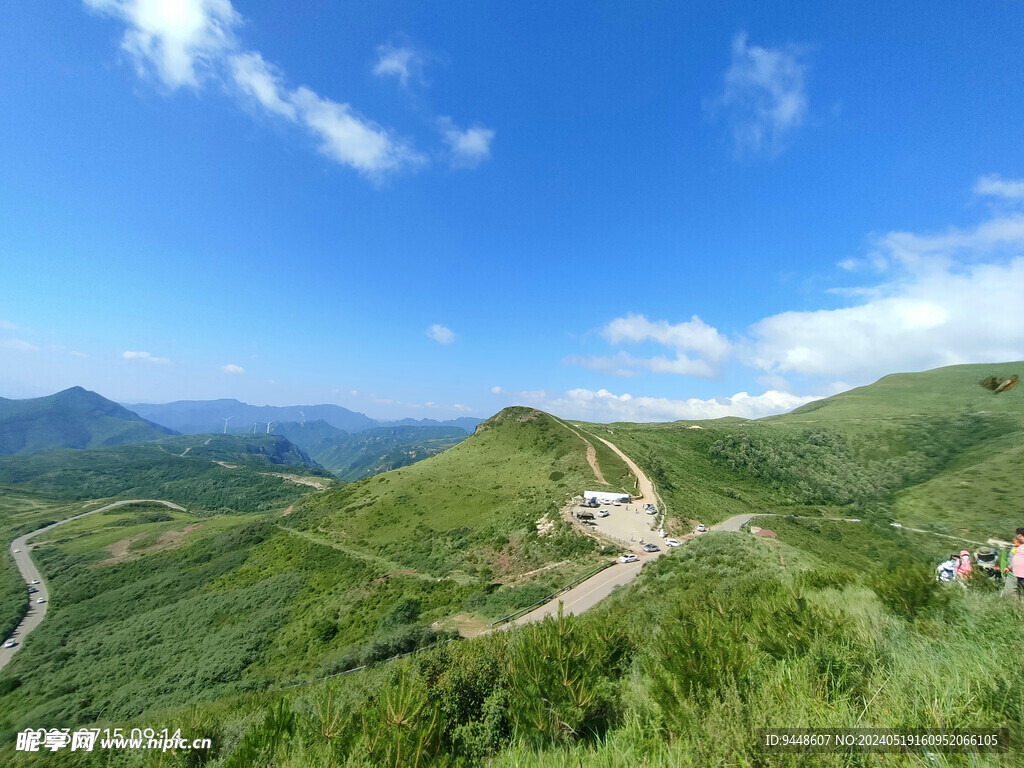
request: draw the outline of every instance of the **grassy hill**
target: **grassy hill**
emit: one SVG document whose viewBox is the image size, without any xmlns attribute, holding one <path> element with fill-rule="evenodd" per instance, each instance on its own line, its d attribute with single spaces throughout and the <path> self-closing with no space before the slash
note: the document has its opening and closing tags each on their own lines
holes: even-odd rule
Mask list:
<svg viewBox="0 0 1024 768">
<path fill-rule="evenodd" d="M 509 577 L 591 548 L 585 540 L 564 530 L 548 537 L 537 537 L 537 526 L 543 517 L 555 522 L 559 507 L 586 487 L 600 486 L 586 458 L 586 445 L 565 423 L 545 413 L 527 408 L 508 408 L 480 425 L 472 437 L 428 460 L 364 481 L 306 499 L 289 519 L 289 524 L 324 535 L 334 542 L 378 550 L 397 563 L 437 576 L 459 570 L 473 575 L 486 566 L 498 576 Z M 628 490 L 632 485 L 626 464 L 609 452 L 600 465 L 612 488 Z"/>
<path fill-rule="evenodd" d="M 309 475 L 329 484 L 329 473 L 315 466 L 305 454 L 282 437 L 262 435 L 206 435 L 172 437 L 143 444 L 79 451 L 51 451 L 31 455 L 0 457 L 0 487 L 34 493 L 44 498 L 66 500 L 117 497 L 166 499 L 190 507 L 213 511 L 226 510 L 241 512 L 282 509 L 309 489 L 295 480 Z"/>
<path fill-rule="evenodd" d="M 127 506 L 78 520 L 44 534 L 36 552 L 52 588 L 51 612 L 0 678 L 0 724 L 131 716 L 179 702 L 235 695 L 329 674 L 448 637 L 437 630 L 457 614 L 495 618 L 534 601 L 594 566 L 597 544 L 560 521 L 556 512 L 568 497 L 596 484 L 583 441 L 555 417 L 529 409 L 507 409 L 479 427 L 478 432 L 452 449 L 417 464 L 352 484 L 310 493 L 282 515 L 283 502 L 264 487 L 243 506 L 233 480 L 286 482 L 274 474 L 295 471 L 249 450 L 281 436 L 176 437 L 126 449 L 9 458 L 0 464 L 0 480 L 19 479 L 18 493 L 62 486 L 62 494 L 80 494 L 99 487 L 145 497 L 185 501 L 190 513 Z M 605 457 L 601 469 L 620 489 L 632 485 L 624 463 Z M 212 517 L 189 498 L 218 502 L 220 492 L 233 501 L 232 511 Z M 536 522 L 547 515 L 556 525 L 548 535 L 539 535 Z M 166 475 L 183 473 L 179 485 Z M 311 489 L 291 484 L 300 494 Z M 60 465 L 78 460 L 62 473 Z"/>
<path fill-rule="evenodd" d="M 50 396 L 23 400 L 0 399 L 0 455 L 26 453 L 58 449 L 82 449 L 138 443 L 159 438 L 174 433 L 169 429 L 148 421 L 119 405 L 81 387 L 74 387 Z"/>
<path fill-rule="evenodd" d="M 960 406 L 961 391 L 952 385 L 925 410 L 908 404 L 931 379 L 949 381 L 943 371 L 920 374 L 910 385 L 857 391 L 852 404 L 837 396 L 814 411 L 752 422 L 586 425 L 581 434 L 607 435 L 652 475 L 671 515 L 709 523 L 738 513 L 777 513 L 755 522 L 774 531 L 774 540 L 718 531 L 701 536 L 643 569 L 640 579 L 583 616 L 446 645 L 434 631 L 456 610 L 496 615 L 547 584 L 531 571 L 568 559 L 561 579 L 593 557 L 594 547 L 558 526 L 551 536 L 538 536 L 536 522 L 595 479 L 581 438 L 554 416 L 514 407 L 481 424 L 475 435 L 427 461 L 302 498 L 288 516 L 252 515 L 227 528 L 185 529 L 204 521 L 175 513 L 153 521 L 148 510 L 120 510 L 52 532 L 40 553 L 53 587 L 54 613 L 0 677 L 0 760 L 19 767 L 31 760 L 9 746 L 14 730 L 30 722 L 175 727 L 215 739 L 210 754 L 167 754 L 160 765 L 430 766 L 707 765 L 837 766 L 1020 765 L 1024 715 L 1016 668 L 1024 649 L 1020 602 L 1000 598 L 987 578 L 949 586 L 936 583 L 932 570 L 950 542 L 888 525 L 897 514 L 942 503 L 949 532 L 966 522 L 980 532 L 1024 524 L 1011 500 L 1021 443 L 1019 391 L 1009 392 L 996 408 Z M 856 727 L 899 728 L 1008 728 L 1015 746 L 1008 752 L 948 755 L 765 754 L 756 747 L 756 730 L 771 727 Z M 611 452 L 598 451 L 599 466 L 614 488 L 631 489 L 633 479 Z M 420 646 L 413 657 L 348 676 L 331 676 L 349 666 Z M 75 766 L 105 765 L 106 754 L 80 755 Z M 182 534 L 180 547 L 151 550 L 173 531 Z M 981 375 L 969 369 L 955 373 L 974 388 Z"/>
</svg>

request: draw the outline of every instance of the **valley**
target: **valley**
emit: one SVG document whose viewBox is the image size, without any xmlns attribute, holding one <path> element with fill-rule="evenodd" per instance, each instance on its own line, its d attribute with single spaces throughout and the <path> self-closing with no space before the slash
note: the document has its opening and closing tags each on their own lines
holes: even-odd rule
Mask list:
<svg viewBox="0 0 1024 768">
<path fill-rule="evenodd" d="M 532 408 L 509 407 L 477 426 L 475 434 L 424 460 L 350 483 L 339 483 L 281 434 L 171 436 L 138 445 L 0 457 L 0 523 L 8 541 L 1 619 L 13 628 L 25 614 L 24 579 L 43 581 L 47 603 L 17 630 L 17 652 L 0 658 L 0 729 L 7 735 L 38 722 L 59 726 L 183 723 L 216 743 L 198 764 L 403 765 L 398 754 L 416 749 L 422 764 L 503 765 L 619 764 L 639 750 L 657 764 L 726 764 L 728 754 L 756 763 L 748 734 L 779 721 L 829 726 L 858 721 L 877 727 L 973 727 L 984 721 L 1020 736 L 1021 702 L 1011 695 L 1013 659 L 1024 650 L 1017 627 L 1022 610 L 981 579 L 951 591 L 934 582 L 933 565 L 953 547 L 1005 537 L 1012 530 L 1024 425 L 1022 402 L 976 390 L 976 367 L 953 367 L 880 382 L 768 420 L 649 424 L 566 422 Z M 568 515 L 585 488 L 632 495 L 593 528 Z M 657 525 L 684 543 L 646 555 L 606 524 L 632 525 L 659 543 Z M 398 695 L 413 708 L 406 731 L 388 729 Z M 271 723 L 284 712 L 297 718 L 293 737 L 276 742 Z M 938 692 L 960 684 L 967 673 L 973 682 L 968 696 L 947 699 Z M 491 622 L 528 608 L 498 632 L 482 632 Z M 1012 766 L 1016 755 L 991 753 L 985 765 Z M 27 766 L 26 757 L 0 746 L 6 764 Z M 602 567 L 629 548 L 640 560 Z M 591 572 L 592 576 L 540 606 L 530 607 Z M 24 569 L 29 545 L 41 576 Z M 650 498 L 659 516 L 633 512 Z M 190 760 L 183 752 L 167 758 L 174 767 Z M 710 729 L 721 735 L 714 745 L 699 737 Z"/>
</svg>

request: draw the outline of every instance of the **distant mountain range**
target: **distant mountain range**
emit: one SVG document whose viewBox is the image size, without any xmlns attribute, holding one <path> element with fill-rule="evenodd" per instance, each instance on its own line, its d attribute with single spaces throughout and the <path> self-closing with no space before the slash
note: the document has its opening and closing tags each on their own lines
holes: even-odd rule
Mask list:
<svg viewBox="0 0 1024 768">
<path fill-rule="evenodd" d="M 236 400 L 187 401 L 158 405 L 133 405 L 128 408 L 78 386 L 47 397 L 23 400 L 0 399 L 0 455 L 26 454 L 65 449 L 88 449 L 142 443 L 177 434 L 191 435 L 223 433 L 227 419 L 227 440 L 233 437 L 266 438 L 258 452 L 284 456 L 290 451 L 299 457 L 295 462 L 324 467 L 344 481 L 353 481 L 420 461 L 459 443 L 471 433 L 481 420 L 465 417 L 445 422 L 427 419 L 383 423 L 336 405 L 295 406 L 283 407 L 249 405 Z M 271 460 L 292 463 L 292 459 L 280 458 Z"/>
<path fill-rule="evenodd" d="M 81 449 L 116 446 L 147 441 L 175 434 L 174 430 L 147 420 L 116 403 L 80 387 L 74 387 L 46 397 L 20 400 L 0 399 L 0 455 L 35 452 L 65 448 Z"/>
<path fill-rule="evenodd" d="M 334 473 L 339 479 L 350 482 L 408 465 L 437 454 L 468 438 L 467 430 L 457 426 L 439 426 L 405 425 L 371 428 L 352 434 L 336 428 L 321 419 L 310 422 L 285 422 L 273 426 L 274 433 L 285 437 L 308 454 L 313 460 Z"/>
<path fill-rule="evenodd" d="M 394 421 L 379 421 L 337 405 L 329 404 L 285 406 L 255 406 L 233 399 L 203 401 L 179 401 L 163 404 L 123 404 L 127 408 L 144 418 L 183 434 L 195 434 L 223 432 L 227 418 L 227 431 L 236 433 L 266 430 L 268 422 L 305 422 L 322 421 L 331 426 L 349 433 L 357 433 L 371 428 L 402 426 L 431 426 L 458 427 L 470 434 L 483 419 L 464 417 L 445 421 L 406 418 Z"/>
</svg>

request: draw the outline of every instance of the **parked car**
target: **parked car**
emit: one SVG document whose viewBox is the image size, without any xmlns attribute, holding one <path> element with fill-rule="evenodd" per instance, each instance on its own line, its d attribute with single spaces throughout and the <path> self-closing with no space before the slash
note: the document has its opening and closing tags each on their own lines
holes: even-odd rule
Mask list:
<svg viewBox="0 0 1024 768">
<path fill-rule="evenodd" d="M 587 511 L 582 511 L 577 514 L 577 518 L 580 520 L 594 520 L 594 513 Z"/>
<path fill-rule="evenodd" d="M 3 648 L 12 648 L 17 645 L 17 641 L 11 637 L 4 643 Z"/>
<path fill-rule="evenodd" d="M 621 556 L 618 561 L 620 563 L 626 563 L 635 562 L 639 560 L 639 558 L 636 554 L 628 553 Z"/>
<path fill-rule="evenodd" d="M 15 553 L 19 553 L 22 551 L 19 549 L 14 549 L 13 552 Z"/>
<path fill-rule="evenodd" d="M 651 515 L 656 515 L 657 511 L 655 507 L 651 506 L 646 509 L 646 514 Z"/>
<path fill-rule="evenodd" d="M 621 502 L 618 500 L 616 500 L 612 502 L 614 506 L 621 506 Z"/>
<path fill-rule="evenodd" d="M 597 516 L 602 518 L 607 517 L 610 515 L 610 511 L 602 509 L 597 512 Z"/>
<path fill-rule="evenodd" d="M 671 547 L 677 547 L 681 545 L 681 542 L 672 538 L 670 538 L 665 541 L 666 546 Z"/>
<path fill-rule="evenodd" d="M 46 602 L 46 599 L 42 597 L 41 597 L 36 600 L 37 604 L 42 604 Z"/>
<path fill-rule="evenodd" d="M 30 582 L 30 583 L 34 585 L 37 585 L 41 582 L 37 579 L 35 579 Z"/>
<path fill-rule="evenodd" d="M 652 553 L 660 550 L 659 546 L 655 544 L 651 543 L 646 543 L 648 544 L 644 544 L 642 548 L 644 552 Z"/>
<path fill-rule="evenodd" d="M 703 524 L 698 524 L 696 531 L 702 533 L 707 531 L 707 527 Z"/>
</svg>

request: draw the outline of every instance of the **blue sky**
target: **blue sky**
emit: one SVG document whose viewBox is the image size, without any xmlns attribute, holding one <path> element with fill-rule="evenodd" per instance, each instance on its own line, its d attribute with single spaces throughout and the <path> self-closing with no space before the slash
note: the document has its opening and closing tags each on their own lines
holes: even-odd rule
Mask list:
<svg viewBox="0 0 1024 768">
<path fill-rule="evenodd" d="M 232 397 L 258 404 L 334 402 L 377 417 L 487 415 L 510 403 L 531 404 L 572 418 L 654 420 L 774 413 L 899 370 L 1024 359 L 1024 327 L 1015 311 L 1024 295 L 1024 12 L 1019 3 L 953 4 L 640 3 L 318 3 L 306 5 L 220 0 L 92 0 L 44 4 L 15 0 L 0 30 L 0 397 L 31 397 L 78 384 L 125 403 Z"/>
</svg>

